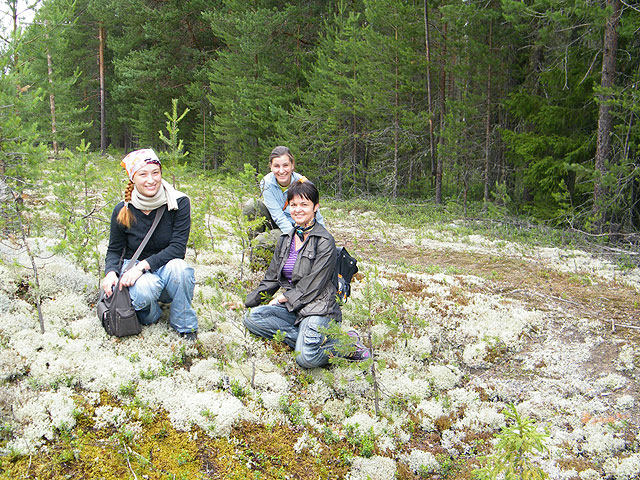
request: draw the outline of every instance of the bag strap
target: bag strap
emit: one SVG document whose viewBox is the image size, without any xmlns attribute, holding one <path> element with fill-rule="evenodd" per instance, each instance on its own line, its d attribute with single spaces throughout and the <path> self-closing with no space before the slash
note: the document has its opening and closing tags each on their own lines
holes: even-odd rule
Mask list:
<svg viewBox="0 0 640 480">
<path fill-rule="evenodd" d="M 146 245 L 150 237 L 156 228 L 166 210 L 166 205 L 162 205 L 157 212 L 152 225 L 134 254 L 126 268 L 122 273 L 124 273 L 132 267 Z M 111 303 L 109 309 L 113 315 L 117 305 L 116 298 L 120 292 L 120 283 L 122 276 L 120 275 L 113 290 Z M 121 266 L 126 250 L 126 244 L 125 246 L 120 261 Z"/>
<path fill-rule="evenodd" d="M 166 210 L 166 204 L 160 207 L 156 213 L 156 215 L 152 225 L 139 246 L 134 254 L 131 259 L 127 267 L 122 273 L 124 273 L 134 266 L 135 262 L 148 242 L 149 238 L 153 233 L 161 219 Z"/>
</svg>

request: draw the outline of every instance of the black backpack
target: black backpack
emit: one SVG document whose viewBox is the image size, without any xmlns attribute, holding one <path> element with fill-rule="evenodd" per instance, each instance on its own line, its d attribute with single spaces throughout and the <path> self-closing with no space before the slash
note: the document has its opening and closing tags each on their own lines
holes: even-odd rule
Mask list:
<svg viewBox="0 0 640 480">
<path fill-rule="evenodd" d="M 354 274 L 358 272 L 357 261 L 356 259 L 352 257 L 344 247 L 336 247 L 337 254 L 336 267 L 337 279 L 338 283 L 337 288 L 337 292 L 340 302 L 345 303 L 351 292 L 350 285 L 351 280 Z"/>
</svg>

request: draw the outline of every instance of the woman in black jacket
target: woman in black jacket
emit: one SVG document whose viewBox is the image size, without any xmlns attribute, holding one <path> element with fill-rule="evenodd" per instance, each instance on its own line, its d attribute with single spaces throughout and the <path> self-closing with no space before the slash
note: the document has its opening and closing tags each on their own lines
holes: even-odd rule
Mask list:
<svg viewBox="0 0 640 480">
<path fill-rule="evenodd" d="M 105 275 L 101 285 L 106 295 L 110 295 L 120 276 L 120 286 L 129 287 L 129 292 L 140 323 L 145 324 L 155 323 L 160 318 L 162 311 L 158 302 L 171 303 L 169 324 L 180 334 L 190 340 L 197 339 L 198 321 L 192 303 L 195 282 L 193 268 L 189 267 L 184 260 L 191 223 L 189 198 L 162 179 L 162 168 L 159 160 L 153 149 L 143 149 L 129 153 L 121 162 L 129 177 L 129 183 L 125 190 L 124 201 L 117 204 L 111 216 L 110 238 L 106 256 Z M 150 228 L 158 211 L 165 204 L 167 209 L 140 255 L 134 267 L 122 274 Z M 124 249 L 124 263 L 118 265 Z"/>
<path fill-rule="evenodd" d="M 324 332 L 331 321 L 340 322 L 342 317 L 336 294 L 337 278 L 335 268 L 337 254 L 333 237 L 315 218 L 319 205 L 319 192 L 312 183 L 303 177 L 289 186 L 287 199 L 295 227 L 291 232 L 280 236 L 271 263 L 258 287 L 248 295 L 244 303 L 246 307 L 254 307 L 245 316 L 244 323 L 251 333 L 270 339 L 279 331 L 285 334 L 284 342 L 296 351 L 296 362 L 302 367 L 307 368 L 322 366 L 328 363 L 329 356 L 336 355 L 335 345 L 337 340 L 328 338 Z M 346 357 L 353 360 L 363 360 L 369 357 L 369 351 L 357 341 L 357 333 L 352 330 L 349 334 L 354 340 L 355 350 Z M 268 305 L 260 305 L 265 298 L 276 293 L 281 288 L 281 293 L 271 299 Z"/>
</svg>

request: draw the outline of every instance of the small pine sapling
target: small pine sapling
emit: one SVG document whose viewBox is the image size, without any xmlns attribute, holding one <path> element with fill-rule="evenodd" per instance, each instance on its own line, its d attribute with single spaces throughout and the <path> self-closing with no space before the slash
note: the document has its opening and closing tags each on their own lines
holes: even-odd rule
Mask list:
<svg viewBox="0 0 640 480">
<path fill-rule="evenodd" d="M 5 113 L 0 114 L 0 119 L 3 123 L 3 134 L 6 139 L 0 154 L 0 221 L 1 241 L 5 242 L 13 249 L 26 251 L 30 264 L 30 268 L 34 278 L 28 281 L 29 293 L 37 311 L 41 334 L 45 332 L 44 320 L 41 307 L 42 302 L 38 271 L 36 260 L 37 252 L 33 250 L 29 241 L 32 227 L 40 228 L 39 211 L 34 205 L 42 201 L 35 194 L 40 192 L 39 183 L 44 154 L 43 147 L 34 147 L 36 133 L 22 124 L 19 116 Z M 6 71 L 0 77 L 5 78 Z M 34 203 L 28 207 L 27 202 Z"/>
<path fill-rule="evenodd" d="M 263 217 L 251 219 L 243 214 L 243 206 L 247 200 L 247 192 L 255 198 L 259 197 L 259 189 L 256 180 L 256 170 L 250 165 L 245 163 L 244 170 L 237 177 L 233 176 L 226 179 L 226 187 L 231 193 L 232 197 L 230 206 L 222 211 L 223 218 L 230 223 L 232 235 L 239 241 L 241 247 L 240 276 L 242 282 L 244 275 L 244 264 L 248 252 L 250 260 L 252 254 L 254 245 L 252 232 L 258 231 L 265 221 Z"/>
<path fill-rule="evenodd" d="M 486 463 L 484 467 L 473 471 L 479 480 L 495 480 L 499 478 L 506 480 L 543 480 L 548 478 L 547 474 L 530 459 L 533 454 L 541 454 L 547 451 L 544 441 L 549 435 L 539 432 L 535 423 L 531 418 L 521 416 L 514 405 L 510 403 L 503 413 L 511 424 L 496 435 L 499 440 L 496 446 L 496 454 L 484 458 Z"/>
<path fill-rule="evenodd" d="M 183 140 L 179 138 L 179 124 L 191 109 L 185 108 L 182 114 L 178 114 L 178 99 L 172 99 L 172 112 L 163 112 L 167 120 L 165 124 L 168 136 L 161 131 L 158 132 L 160 140 L 168 146 L 168 152 L 163 155 L 163 162 L 172 174 L 172 183 L 175 187 L 175 183 L 176 174 L 185 166 L 179 162 L 189 154 L 184 149 Z"/>
<path fill-rule="evenodd" d="M 22 241 L 22 245 L 26 251 L 30 261 L 33 274 L 33 280 L 30 284 L 30 293 L 35 304 L 39 319 L 40 331 L 43 335 L 45 333 L 44 318 L 42 312 L 42 299 L 39 278 L 38 268 L 36 262 L 36 257 L 29 244 L 26 232 L 27 231 L 23 220 L 23 210 L 22 203 L 14 199 L 14 204 L 19 231 L 18 232 Z"/>
<path fill-rule="evenodd" d="M 353 322 L 360 330 L 362 343 L 370 350 L 370 357 L 364 361 L 350 364 L 367 372 L 367 379 L 373 387 L 374 399 L 374 406 L 376 415 L 380 415 L 380 407 L 381 387 L 378 376 L 379 370 L 386 368 L 386 362 L 378 356 L 378 351 L 381 341 L 373 332 L 373 327 L 380 322 L 388 322 L 397 317 L 393 301 L 381 283 L 376 280 L 380 274 L 376 268 L 365 273 L 363 285 L 360 289 L 362 293 L 362 299 L 354 300 L 349 304 L 354 318 L 359 319 Z M 340 344 L 337 349 L 341 356 L 347 356 L 354 348 L 352 338 L 338 330 L 329 328 L 328 334 L 340 338 Z M 349 364 L 345 359 L 337 358 L 332 358 L 331 363 Z"/>
<path fill-rule="evenodd" d="M 213 251 L 217 242 L 227 231 L 215 225 L 212 213 L 219 210 L 216 200 L 218 194 L 215 190 L 215 186 L 216 182 L 212 181 L 210 176 L 200 175 L 194 185 L 191 186 L 191 191 L 190 196 L 192 200 L 191 209 L 191 229 L 189 239 L 189 245 L 194 251 L 197 260 L 198 251 L 203 251 L 209 249 Z"/>
<path fill-rule="evenodd" d="M 93 268 L 98 278 L 101 274 L 101 267 L 102 255 L 99 249 L 99 244 L 107 235 L 103 220 L 100 216 L 102 197 L 100 193 L 104 176 L 100 172 L 88 151 L 90 144 L 83 140 L 74 153 L 66 150 L 60 154 L 67 161 L 59 163 L 50 176 L 51 186 L 55 199 L 49 204 L 58 217 L 59 225 L 62 231 L 55 252 L 71 254 L 75 260 L 76 264 L 88 272 Z"/>
</svg>

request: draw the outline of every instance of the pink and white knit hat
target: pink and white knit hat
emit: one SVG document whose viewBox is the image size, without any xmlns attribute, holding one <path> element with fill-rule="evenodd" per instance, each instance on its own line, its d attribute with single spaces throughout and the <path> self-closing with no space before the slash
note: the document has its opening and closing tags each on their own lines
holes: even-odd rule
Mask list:
<svg viewBox="0 0 640 480">
<path fill-rule="evenodd" d="M 160 160 L 153 149 L 141 149 L 128 153 L 121 162 L 121 166 L 127 171 L 130 180 L 133 181 L 134 176 L 138 170 L 148 164 L 156 164 L 161 166 Z"/>
</svg>

